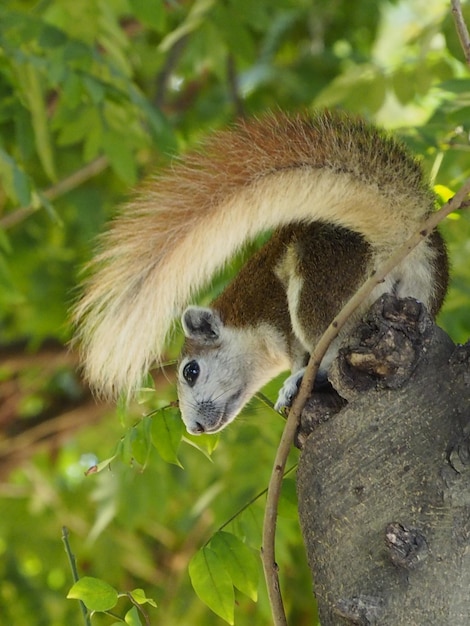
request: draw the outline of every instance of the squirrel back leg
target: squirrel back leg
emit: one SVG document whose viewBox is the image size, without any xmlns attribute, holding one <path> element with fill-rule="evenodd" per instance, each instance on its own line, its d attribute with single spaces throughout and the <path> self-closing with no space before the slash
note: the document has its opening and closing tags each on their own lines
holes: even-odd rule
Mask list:
<svg viewBox="0 0 470 626">
<path fill-rule="evenodd" d="M 371 270 L 371 248 L 361 236 L 348 230 L 327 224 L 315 223 L 297 229 L 282 258 L 277 267 L 276 273 L 284 286 L 287 296 L 289 312 L 293 331 L 303 348 L 303 353 L 292 360 L 292 373 L 285 381 L 279 393 L 275 408 L 282 412 L 290 407 L 299 387 L 304 374 L 308 356 L 325 330 L 344 304 L 366 278 Z M 327 373 L 330 365 L 337 353 L 341 338 L 333 342 L 323 360 L 315 384 L 315 389 L 320 390 L 328 380 Z"/>
<path fill-rule="evenodd" d="M 325 225 L 314 225 L 289 247 L 277 271 L 287 292 L 290 315 L 294 332 L 308 352 L 312 351 L 321 335 L 342 307 L 366 279 L 376 265 L 380 265 L 383 260 L 375 258 L 371 247 L 356 233 Z M 392 292 L 401 297 L 414 297 L 422 300 L 429 309 L 431 315 L 435 316 L 440 308 L 446 291 L 448 272 L 445 245 L 439 233 L 435 231 L 380 285 L 376 288 L 368 300 L 356 311 L 338 337 L 332 342 L 321 364 L 314 388 L 320 392 L 328 380 L 328 370 L 343 340 L 376 299 L 386 292 Z M 286 380 L 279 393 L 275 408 L 280 412 L 290 407 L 297 393 L 305 371 L 305 363 L 294 362 L 291 375 Z M 335 293 L 342 293 L 342 300 L 335 297 Z M 355 259 L 355 263 L 351 265 L 349 257 Z M 337 279 L 331 282 L 332 275 Z"/>
</svg>

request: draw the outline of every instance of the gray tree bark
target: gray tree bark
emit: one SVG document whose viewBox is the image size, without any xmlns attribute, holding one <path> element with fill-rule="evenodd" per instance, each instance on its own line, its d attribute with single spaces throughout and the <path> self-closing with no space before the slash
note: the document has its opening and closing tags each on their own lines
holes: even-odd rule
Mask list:
<svg viewBox="0 0 470 626">
<path fill-rule="evenodd" d="M 374 306 L 366 320 L 341 350 L 332 372 L 333 385 L 340 395 L 331 392 L 315 394 L 305 408 L 298 439 L 302 450 L 298 471 L 299 514 L 322 626 L 364 625 L 399 626 L 469 626 L 470 617 L 470 344 L 456 347 L 445 333 L 434 324 L 422 305 L 411 299 L 401 300 L 385 295 Z"/>
</svg>

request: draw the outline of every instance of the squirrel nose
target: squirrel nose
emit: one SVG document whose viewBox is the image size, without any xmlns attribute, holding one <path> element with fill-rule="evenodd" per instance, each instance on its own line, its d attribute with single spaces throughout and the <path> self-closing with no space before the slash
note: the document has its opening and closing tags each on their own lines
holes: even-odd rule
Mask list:
<svg viewBox="0 0 470 626">
<path fill-rule="evenodd" d="M 204 427 L 201 423 L 196 421 L 194 430 L 194 434 L 201 434 L 205 432 L 205 428 Z"/>
</svg>

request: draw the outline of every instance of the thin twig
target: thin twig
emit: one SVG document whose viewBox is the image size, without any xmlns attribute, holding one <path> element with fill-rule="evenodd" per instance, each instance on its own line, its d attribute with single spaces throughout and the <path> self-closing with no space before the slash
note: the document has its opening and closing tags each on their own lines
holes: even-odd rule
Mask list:
<svg viewBox="0 0 470 626">
<path fill-rule="evenodd" d="M 229 91 L 231 98 L 237 117 L 242 118 L 246 117 L 246 113 L 243 100 L 239 90 L 238 77 L 236 69 L 235 59 L 232 53 L 229 53 L 227 60 L 227 70 Z"/>
<path fill-rule="evenodd" d="M 451 10 L 453 17 L 456 29 L 464 54 L 467 65 L 470 66 L 470 36 L 463 15 L 462 8 L 460 0 L 451 0 Z"/>
<path fill-rule="evenodd" d="M 148 614 L 146 612 L 140 604 L 135 600 L 130 592 L 126 593 L 128 594 L 125 594 L 131 602 L 136 608 L 138 612 L 142 615 L 145 621 L 145 625 L 147 626 L 151 626 Z"/>
<path fill-rule="evenodd" d="M 275 556 L 275 539 L 278 503 L 281 489 L 283 473 L 289 452 L 292 446 L 302 410 L 310 394 L 320 364 L 331 342 L 335 339 L 350 316 L 395 267 L 421 242 L 425 239 L 448 214 L 461 207 L 470 191 L 470 179 L 467 180 L 455 196 L 438 211 L 431 214 L 420 227 L 389 259 L 374 275 L 367 280 L 346 304 L 331 323 L 318 342 L 311 356 L 298 393 L 291 407 L 276 455 L 268 489 L 263 527 L 263 544 L 262 557 L 265 576 L 273 617 L 274 626 L 288 626 L 283 605 Z"/>
<path fill-rule="evenodd" d="M 40 194 L 45 198 L 50 201 L 54 200 L 82 184 L 84 182 L 97 175 L 109 166 L 109 159 L 105 156 L 100 156 L 75 172 L 44 191 Z M 30 205 L 19 208 L 12 212 L 7 214 L 0 219 L 0 228 L 5 229 L 11 228 L 25 219 L 35 212 L 38 207 L 31 203 Z"/>
<path fill-rule="evenodd" d="M 203 546 L 203 548 L 207 547 L 212 540 L 215 535 L 223 530 L 246 510 L 250 507 L 267 493 L 268 489 L 267 487 L 260 491 L 253 497 L 247 502 L 243 505 L 223 523 L 218 528 L 211 536 L 206 542 Z M 290 468 L 285 471 L 283 475 L 283 479 L 285 478 L 297 468 L 298 463 L 294 463 Z"/>
<path fill-rule="evenodd" d="M 67 556 L 69 561 L 70 566 L 74 583 L 78 582 L 79 578 L 78 572 L 77 570 L 75 557 L 71 549 L 69 541 L 69 535 L 68 528 L 64 526 L 62 529 L 62 538 Z M 91 626 L 91 623 L 88 611 L 84 603 L 79 599 L 79 603 L 84 620 L 85 626 Z"/>
<path fill-rule="evenodd" d="M 14 455 L 25 453 L 36 445 L 42 445 L 50 438 L 54 436 L 61 436 L 73 429 L 84 425 L 85 421 L 90 422 L 95 422 L 107 412 L 107 404 L 99 404 L 90 397 L 82 405 L 62 413 L 53 418 L 47 419 L 24 431 L 18 434 L 0 442 L 0 459 L 3 464 Z"/>
<path fill-rule="evenodd" d="M 169 50 L 166 56 L 163 67 L 157 75 L 155 81 L 156 89 L 155 91 L 154 106 L 160 110 L 164 108 L 166 104 L 166 99 L 168 95 L 168 89 L 171 78 L 174 75 L 175 69 L 185 49 L 187 43 L 189 39 L 189 35 L 185 35 L 177 40 L 173 46 Z"/>
</svg>

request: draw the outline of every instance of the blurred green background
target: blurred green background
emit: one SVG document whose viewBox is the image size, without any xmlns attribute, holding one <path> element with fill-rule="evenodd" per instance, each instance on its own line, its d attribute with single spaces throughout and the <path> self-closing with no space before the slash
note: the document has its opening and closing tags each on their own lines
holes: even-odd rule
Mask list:
<svg viewBox="0 0 470 626">
<path fill-rule="evenodd" d="M 241 115 L 256 115 L 268 110 L 312 110 L 317 107 L 342 107 L 395 131 L 420 158 L 442 202 L 447 199 L 470 173 L 470 80 L 447 1 L 293 0 L 41 0 L 2 0 L 0 14 L 0 623 L 18 626 L 72 626 L 84 624 L 77 601 L 65 599 L 73 580 L 61 538 L 63 525 L 68 528 L 80 575 L 99 577 L 123 592 L 139 587 L 156 600 L 159 608 L 147 607 L 149 623 L 167 626 L 218 625 L 226 623 L 203 604 L 191 588 L 187 563 L 221 526 L 235 516 L 226 528 L 256 550 L 260 547 L 263 497 L 284 421 L 258 398 L 219 438 L 181 441 L 177 459 L 162 445 L 155 422 L 163 414 L 151 412 L 175 401 L 172 366 L 154 376 L 157 393 L 146 391 L 130 409 L 96 403 L 76 372 L 76 356 L 66 345 L 72 335 L 67 312 L 77 293 L 81 269 L 92 254 L 94 238 L 137 182 L 195 143 L 209 131 L 224 126 Z M 301 626 L 316 623 L 314 600 L 296 515 L 294 473 L 285 482 L 278 528 L 278 558 L 289 623 Z M 442 227 L 452 262 L 452 286 L 439 322 L 457 343 L 470 336 L 470 216 L 468 211 L 450 217 Z M 271 619 L 261 572 L 258 603 L 236 592 L 235 623 L 240 626 L 269 626 Z M 250 247 L 201 295 L 201 303 L 210 301 L 250 253 Z M 93 625 L 120 623 L 118 618 L 96 614 Z M 114 611 L 122 619 L 132 605 L 123 597 Z M 89 468 L 115 457 L 102 471 L 85 475 Z M 176 356 L 181 336 L 168 349 L 168 360 Z M 267 397 L 275 398 L 278 380 L 265 389 Z M 294 450 L 288 466 L 297 462 Z"/>
</svg>

